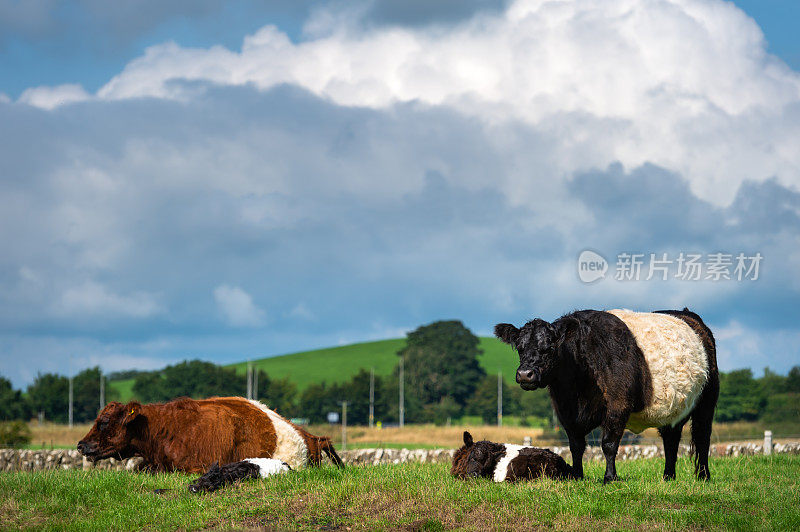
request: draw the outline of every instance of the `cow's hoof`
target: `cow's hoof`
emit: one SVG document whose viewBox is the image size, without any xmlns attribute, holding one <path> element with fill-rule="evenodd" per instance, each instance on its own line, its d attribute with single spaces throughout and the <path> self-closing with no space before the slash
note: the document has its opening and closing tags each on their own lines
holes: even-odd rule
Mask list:
<svg viewBox="0 0 800 532">
<path fill-rule="evenodd" d="M 609 483 L 610 482 L 614 482 L 622 480 L 616 475 L 605 475 L 603 479 L 603 483 L 604 485 Z"/>
<path fill-rule="evenodd" d="M 670 474 L 672 475 L 666 474 L 663 477 L 664 482 L 665 481 L 669 481 L 677 479 L 676 478 L 675 474 Z"/>
</svg>

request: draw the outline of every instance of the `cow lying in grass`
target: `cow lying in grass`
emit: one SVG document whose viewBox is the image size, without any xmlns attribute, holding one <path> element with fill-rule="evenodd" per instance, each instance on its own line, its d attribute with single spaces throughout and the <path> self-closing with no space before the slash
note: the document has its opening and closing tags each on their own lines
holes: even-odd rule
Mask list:
<svg viewBox="0 0 800 532">
<path fill-rule="evenodd" d="M 465 431 L 463 435 L 464 446 L 457 450 L 454 456 L 451 472 L 454 476 L 463 479 L 480 477 L 492 478 L 494 482 L 513 482 L 519 480 L 528 480 L 544 477 L 555 479 L 573 478 L 572 468 L 558 455 L 546 449 L 485 441 L 474 442 L 470 433 Z"/>
<path fill-rule="evenodd" d="M 288 472 L 292 469 L 288 464 L 279 460 L 266 458 L 249 459 L 220 466 L 215 462 L 206 474 L 200 477 L 189 486 L 189 491 L 194 493 L 215 491 L 223 486 L 244 480 L 251 479 L 263 478 Z"/>
<path fill-rule="evenodd" d="M 139 468 L 153 472 L 176 471 L 203 473 L 214 463 L 228 464 L 250 458 L 272 458 L 285 462 L 293 468 L 321 464 L 323 451 L 338 467 L 344 467 L 329 438 L 314 436 L 258 402 L 238 397 L 219 397 L 201 400 L 179 399 L 163 404 L 142 405 L 135 401 L 124 405 L 117 402 L 110 403 L 102 410 L 90 431 L 77 445 L 78 450 L 91 461 L 112 457 L 122 459 L 140 455 L 144 460 Z"/>
</svg>

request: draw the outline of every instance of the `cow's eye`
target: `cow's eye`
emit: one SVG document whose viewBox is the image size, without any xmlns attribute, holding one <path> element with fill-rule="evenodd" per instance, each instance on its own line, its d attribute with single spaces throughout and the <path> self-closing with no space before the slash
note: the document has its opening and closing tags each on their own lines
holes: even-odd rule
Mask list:
<svg viewBox="0 0 800 532">
<path fill-rule="evenodd" d="M 106 421 L 101 421 L 98 426 L 98 430 L 102 432 L 103 431 L 107 428 L 108 424 L 108 422 Z"/>
</svg>

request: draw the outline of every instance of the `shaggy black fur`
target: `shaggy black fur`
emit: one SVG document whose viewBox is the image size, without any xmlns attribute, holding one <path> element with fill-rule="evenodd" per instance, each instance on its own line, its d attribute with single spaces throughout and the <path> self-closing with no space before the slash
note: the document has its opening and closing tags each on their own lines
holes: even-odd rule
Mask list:
<svg viewBox="0 0 800 532">
<path fill-rule="evenodd" d="M 498 324 L 495 328 L 496 336 L 517 349 L 520 359 L 516 380 L 524 390 L 531 390 L 547 386 L 557 415 L 568 436 L 574 474 L 579 478 L 583 477 L 582 457 L 586 447 L 585 436 L 599 425 L 603 430 L 602 447 L 606 462 L 605 482 L 617 479 L 615 460 L 621 438 L 631 413 L 640 411 L 651 402 L 652 394 L 652 380 L 644 355 L 624 322 L 612 314 L 603 311 L 585 310 L 568 314 L 551 323 L 538 319 L 532 320 L 519 329 L 510 324 Z M 709 381 L 692 413 L 693 425 L 692 436 L 696 449 L 701 453 L 696 470 L 698 478 L 709 478 L 707 460 L 711 422 L 718 392 L 718 375 L 713 337 L 699 316 L 685 309 L 681 311 L 662 311 L 682 318 L 697 332 L 704 344 L 709 361 Z M 674 478 L 673 448 L 676 455 L 683 420 L 678 427 L 661 427 L 667 458 L 664 477 Z"/>
<path fill-rule="evenodd" d="M 478 477 L 493 478 L 498 462 L 506 455 L 507 449 L 506 444 L 484 441 L 474 442 L 471 433 L 464 431 L 464 446 L 455 452 L 451 473 L 458 478 L 464 479 Z M 557 479 L 573 478 L 572 468 L 558 455 L 549 450 L 531 447 L 525 447 L 519 451 L 519 455 L 510 461 L 505 477 L 506 482 L 535 479 L 541 476 Z"/>
<path fill-rule="evenodd" d="M 719 394 L 719 371 L 717 366 L 715 341 L 712 333 L 699 316 L 685 307 L 682 311 L 662 310 L 657 312 L 675 316 L 685 321 L 701 339 L 707 356 L 709 370 L 707 383 L 701 394 L 693 411 L 688 417 L 675 427 L 663 427 L 659 429 L 664 445 L 666 462 L 664 476 L 665 480 L 675 479 L 675 467 L 682 428 L 690 416 L 692 420 L 691 429 L 691 439 L 694 452 L 695 475 L 700 479 L 709 480 L 710 476 L 708 458 L 714 413 Z"/>
<path fill-rule="evenodd" d="M 255 479 L 259 478 L 259 466 L 255 464 L 245 461 L 241 461 L 224 465 L 220 467 L 218 462 L 214 463 L 207 473 L 197 479 L 194 483 L 190 484 L 188 490 L 194 493 L 203 492 L 212 492 L 228 484 L 247 479 Z"/>
</svg>

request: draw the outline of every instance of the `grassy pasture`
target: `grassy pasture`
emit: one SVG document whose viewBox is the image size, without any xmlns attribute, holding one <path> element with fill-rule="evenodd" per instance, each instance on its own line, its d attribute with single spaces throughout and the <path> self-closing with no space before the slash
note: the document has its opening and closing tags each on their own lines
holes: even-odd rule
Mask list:
<svg viewBox="0 0 800 532">
<path fill-rule="evenodd" d="M 397 353 L 405 344 L 405 339 L 401 338 L 353 344 L 253 360 L 254 367 L 265 371 L 272 378 L 280 379 L 286 377 L 297 384 L 300 393 L 310 384 L 320 382 L 337 383 L 347 381 L 361 369 L 374 368 L 377 375 L 385 376 L 391 374 L 398 361 Z M 479 359 L 482 366 L 489 375 L 501 371 L 508 381 L 513 382 L 518 363 L 518 357 L 512 348 L 492 337 L 480 337 L 480 348 L 483 352 Z M 119 392 L 122 401 L 129 401 L 133 396 L 133 379 L 109 382 L 109 386 L 114 388 Z M 233 367 L 240 373 L 246 373 L 246 361 L 226 366 Z"/>
<path fill-rule="evenodd" d="M 757 529 L 800 530 L 800 456 L 717 458 L 711 462 L 713 479 L 709 484 L 692 479 L 690 461 L 680 459 L 677 482 L 660 481 L 663 460 L 639 460 L 618 465 L 623 481 L 602 486 L 602 463 L 586 463 L 587 480 L 559 482 L 544 480 L 513 485 L 495 484 L 483 479 L 465 482 L 450 478 L 448 465 L 421 464 L 351 467 L 341 471 L 331 467 L 299 471 L 284 476 L 232 486 L 213 494 L 194 496 L 184 489 L 193 476 L 181 474 L 154 475 L 101 471 L 63 471 L 0 474 L 0 529 L 135 530 L 212 529 L 403 530 L 490 529 L 525 530 L 539 527 L 586 530 L 609 529 Z M 173 488 L 160 496 L 151 492 L 154 488 Z"/>
</svg>

